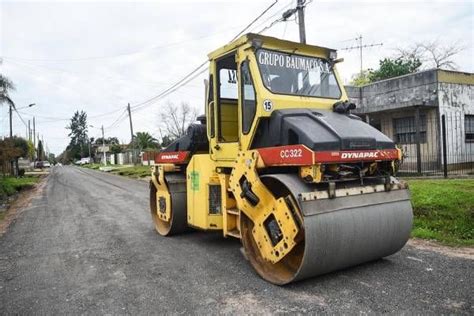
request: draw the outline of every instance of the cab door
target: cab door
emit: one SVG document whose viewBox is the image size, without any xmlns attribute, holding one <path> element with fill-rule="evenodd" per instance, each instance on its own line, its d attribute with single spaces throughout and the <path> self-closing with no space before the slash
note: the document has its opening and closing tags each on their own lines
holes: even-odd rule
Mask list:
<svg viewBox="0 0 474 316">
<path fill-rule="evenodd" d="M 211 69 L 213 84 L 209 83 L 209 97 L 212 93 L 212 98 L 208 98 L 208 110 L 210 115 L 209 120 L 214 120 L 214 124 L 210 123 L 209 129 L 210 143 L 210 151 L 212 159 L 216 161 L 234 161 L 237 156 L 239 149 L 238 91 L 237 66 L 236 57 L 235 52 L 218 59 L 211 64 Z"/>
</svg>

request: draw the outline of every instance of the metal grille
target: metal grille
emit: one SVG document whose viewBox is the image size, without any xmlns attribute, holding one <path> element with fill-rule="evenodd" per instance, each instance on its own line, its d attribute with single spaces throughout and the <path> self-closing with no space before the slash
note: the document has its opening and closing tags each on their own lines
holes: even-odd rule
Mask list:
<svg viewBox="0 0 474 316">
<path fill-rule="evenodd" d="M 402 144 L 412 144 L 416 143 L 416 133 L 415 116 L 410 117 L 398 118 L 394 119 L 394 139 L 397 143 Z M 420 141 L 422 143 L 426 143 L 427 139 L 426 134 L 426 116 L 422 115 L 420 117 L 420 127 L 419 125 Z"/>
<path fill-rule="evenodd" d="M 430 175 L 435 176 L 443 176 L 474 175 L 474 115 L 455 111 L 439 114 L 437 109 L 431 109 L 420 115 L 420 125 L 416 126 L 414 118 L 415 114 L 398 118 L 384 118 L 385 114 L 379 116 L 377 121 L 384 133 L 395 141 L 402 151 L 403 159 L 399 171 L 399 175 L 406 176 Z M 418 128 L 420 139 L 415 136 Z M 393 124 L 393 128 L 389 127 Z"/>
<path fill-rule="evenodd" d="M 470 142 L 474 142 L 474 115 L 465 115 L 465 141 L 466 143 Z"/>
<path fill-rule="evenodd" d="M 209 214 L 220 214 L 221 212 L 221 186 L 219 185 L 209 185 Z"/>
</svg>

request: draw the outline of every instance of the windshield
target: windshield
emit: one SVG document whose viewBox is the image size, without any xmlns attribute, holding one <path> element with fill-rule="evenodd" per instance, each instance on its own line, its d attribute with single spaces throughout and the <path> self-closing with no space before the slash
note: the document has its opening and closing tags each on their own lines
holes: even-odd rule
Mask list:
<svg viewBox="0 0 474 316">
<path fill-rule="evenodd" d="M 338 99 L 341 95 L 341 91 L 330 63 L 326 60 L 321 58 L 304 56 L 260 49 L 256 52 L 257 60 L 264 85 L 271 91 L 275 93 L 305 96 L 327 98 Z"/>
</svg>

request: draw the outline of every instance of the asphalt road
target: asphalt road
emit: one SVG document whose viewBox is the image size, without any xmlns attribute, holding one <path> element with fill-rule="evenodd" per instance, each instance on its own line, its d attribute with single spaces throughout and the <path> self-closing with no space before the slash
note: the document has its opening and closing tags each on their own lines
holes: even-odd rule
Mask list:
<svg viewBox="0 0 474 316">
<path fill-rule="evenodd" d="M 73 167 L 54 167 L 43 190 L 37 195 L 0 240 L 0 314 L 137 314 L 272 313 L 276 312 L 301 313 L 326 312 L 330 313 L 391 312 L 474 313 L 474 260 L 450 257 L 437 253 L 407 246 L 399 253 L 378 261 L 283 287 L 274 286 L 260 279 L 253 271 L 239 251 L 240 245 L 237 240 L 225 239 L 218 234 L 195 232 L 172 238 L 164 238 L 157 235 L 152 226 L 148 208 L 148 183 Z"/>
</svg>

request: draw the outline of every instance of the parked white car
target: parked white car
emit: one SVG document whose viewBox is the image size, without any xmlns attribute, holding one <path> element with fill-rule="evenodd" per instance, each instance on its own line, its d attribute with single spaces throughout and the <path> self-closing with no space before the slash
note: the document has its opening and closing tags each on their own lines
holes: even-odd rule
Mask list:
<svg viewBox="0 0 474 316">
<path fill-rule="evenodd" d="M 92 158 L 90 157 L 86 157 L 84 158 L 83 158 L 75 163 L 78 165 L 83 165 L 92 163 Z"/>
</svg>

